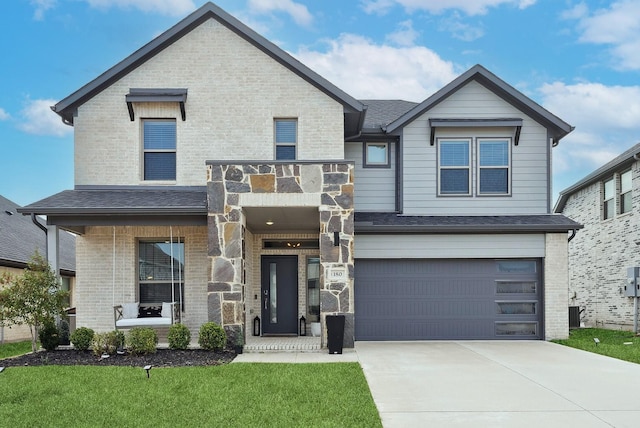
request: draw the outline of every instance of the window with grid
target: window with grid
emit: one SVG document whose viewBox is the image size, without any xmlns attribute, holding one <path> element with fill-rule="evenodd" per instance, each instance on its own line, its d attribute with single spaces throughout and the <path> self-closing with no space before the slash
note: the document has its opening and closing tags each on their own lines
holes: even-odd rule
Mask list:
<svg viewBox="0 0 640 428">
<path fill-rule="evenodd" d="M 275 148 L 276 160 L 296 160 L 297 130 L 297 119 L 277 119 L 274 121 L 275 133 Z"/>
<path fill-rule="evenodd" d="M 623 214 L 632 211 L 632 170 L 628 170 L 620 174 L 620 213 Z"/>
<path fill-rule="evenodd" d="M 143 120 L 143 176 L 144 180 L 154 181 L 165 180 L 176 180 L 176 124 L 175 120 L 150 120 Z"/>
<path fill-rule="evenodd" d="M 509 182 L 510 172 L 510 142 L 506 139 L 478 139 L 478 194 L 483 195 L 502 195 L 509 194 L 510 190 Z"/>
<path fill-rule="evenodd" d="M 603 215 L 603 219 L 609 219 L 614 217 L 615 211 L 615 181 L 613 177 L 603 182 L 603 206 L 602 211 Z"/>
<path fill-rule="evenodd" d="M 438 140 L 438 150 L 439 190 L 439 195 L 470 195 L 470 140 L 465 139 L 447 140 Z"/>
<path fill-rule="evenodd" d="M 184 243 L 182 239 L 155 241 L 140 241 L 138 245 L 139 249 L 138 268 L 138 279 L 139 303 L 151 306 L 160 305 L 164 302 L 183 302 L 184 290 Z M 184 303 L 181 307 L 184 311 Z"/>
</svg>

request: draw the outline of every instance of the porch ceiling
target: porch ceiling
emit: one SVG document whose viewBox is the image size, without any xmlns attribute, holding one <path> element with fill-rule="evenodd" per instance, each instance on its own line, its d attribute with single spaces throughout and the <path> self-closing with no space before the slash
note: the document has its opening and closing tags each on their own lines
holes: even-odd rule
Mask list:
<svg viewBox="0 0 640 428">
<path fill-rule="evenodd" d="M 253 233 L 319 233 L 319 214 L 318 207 L 244 207 L 244 212 L 246 216 L 247 228 Z M 271 225 L 267 225 L 268 220 L 274 223 Z"/>
</svg>

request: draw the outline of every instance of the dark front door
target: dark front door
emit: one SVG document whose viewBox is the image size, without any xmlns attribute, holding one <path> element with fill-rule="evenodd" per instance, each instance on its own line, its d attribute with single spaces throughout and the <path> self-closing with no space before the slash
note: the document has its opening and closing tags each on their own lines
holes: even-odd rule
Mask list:
<svg viewBox="0 0 640 428">
<path fill-rule="evenodd" d="M 262 324 L 262 334 L 267 335 L 297 335 L 298 331 L 297 314 L 298 288 L 298 261 L 297 256 L 262 256 L 261 272 Z"/>
</svg>

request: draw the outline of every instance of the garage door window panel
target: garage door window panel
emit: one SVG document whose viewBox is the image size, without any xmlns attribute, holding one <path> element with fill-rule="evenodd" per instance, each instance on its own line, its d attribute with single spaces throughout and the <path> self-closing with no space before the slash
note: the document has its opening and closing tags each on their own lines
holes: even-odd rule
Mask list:
<svg viewBox="0 0 640 428">
<path fill-rule="evenodd" d="M 496 304 L 496 313 L 499 315 L 536 315 L 537 313 L 536 306 L 538 302 L 529 302 L 507 301 L 497 301 Z"/>
<path fill-rule="evenodd" d="M 516 323 L 500 322 L 496 323 L 495 330 L 497 336 L 514 336 L 531 337 L 535 337 L 539 334 L 537 333 L 538 327 L 538 323 L 534 322 L 528 323 Z"/>
</svg>

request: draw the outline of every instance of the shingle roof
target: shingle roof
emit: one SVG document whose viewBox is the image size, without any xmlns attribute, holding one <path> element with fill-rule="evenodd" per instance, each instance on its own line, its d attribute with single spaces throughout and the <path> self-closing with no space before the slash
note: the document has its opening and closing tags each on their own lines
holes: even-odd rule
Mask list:
<svg viewBox="0 0 640 428">
<path fill-rule="evenodd" d="M 94 214 L 142 214 L 146 215 L 181 214 L 207 214 L 207 193 L 205 187 L 159 189 L 154 188 L 126 187 L 128 188 L 108 189 L 66 190 L 24 207 L 18 211 L 25 213 L 36 213 L 44 215 L 69 214 L 89 215 Z"/>
<path fill-rule="evenodd" d="M 595 182 L 602 180 L 605 177 L 612 174 L 616 170 L 622 168 L 627 164 L 630 164 L 636 160 L 635 156 L 640 155 L 640 143 L 630 148 L 617 157 L 588 175 L 570 187 L 560 192 L 558 200 L 554 209 L 554 212 L 558 213 L 562 212 L 567 201 L 572 194 L 590 185 Z"/>
<path fill-rule="evenodd" d="M 367 106 L 367 111 L 363 127 L 365 129 L 380 129 L 392 122 L 416 106 L 419 103 L 401 100 L 360 100 L 360 102 Z"/>
<path fill-rule="evenodd" d="M 0 195 L 0 265 L 19 267 L 25 267 L 37 249 L 43 257 L 46 253 L 46 240 L 44 231 L 34 224 L 30 216 L 23 216 L 17 212 L 18 205 Z M 75 271 L 75 236 L 65 231 L 60 231 L 60 251 L 59 260 L 61 269 L 70 273 Z"/>
<path fill-rule="evenodd" d="M 582 225 L 564 216 L 556 214 L 538 215 L 473 216 L 409 216 L 390 213 L 356 212 L 354 220 L 355 233 L 413 233 L 417 232 L 426 233 L 496 233 L 565 232 L 582 228 Z"/>
</svg>

